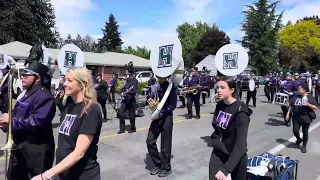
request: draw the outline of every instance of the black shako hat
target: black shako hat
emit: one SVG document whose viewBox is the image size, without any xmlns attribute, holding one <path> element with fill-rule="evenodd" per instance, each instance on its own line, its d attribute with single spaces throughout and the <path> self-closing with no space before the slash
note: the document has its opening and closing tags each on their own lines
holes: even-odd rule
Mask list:
<svg viewBox="0 0 320 180">
<path fill-rule="evenodd" d="M 134 73 L 133 62 L 131 61 L 127 64 L 125 64 L 126 72 L 125 70 L 125 75 L 133 75 Z"/>
<path fill-rule="evenodd" d="M 43 58 L 43 52 L 42 45 L 40 44 L 36 44 L 31 48 L 29 56 L 26 60 L 25 63 L 26 68 L 22 71 L 22 74 L 29 75 L 36 75 L 41 77 L 41 79 L 45 79 L 43 78 L 46 77 L 49 71 L 49 69 L 46 65 L 42 64 Z"/>
</svg>

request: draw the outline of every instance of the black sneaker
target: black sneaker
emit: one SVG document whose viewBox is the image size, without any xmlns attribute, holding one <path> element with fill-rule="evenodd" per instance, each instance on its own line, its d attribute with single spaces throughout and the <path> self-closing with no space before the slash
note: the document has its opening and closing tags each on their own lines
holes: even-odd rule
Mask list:
<svg viewBox="0 0 320 180">
<path fill-rule="evenodd" d="M 192 116 L 187 116 L 186 119 L 192 119 Z"/>
<path fill-rule="evenodd" d="M 160 167 L 156 166 L 154 168 L 150 170 L 150 175 L 155 175 L 159 173 L 162 169 Z"/>
<path fill-rule="evenodd" d="M 158 175 L 158 177 L 166 177 L 172 173 L 172 171 L 170 170 L 164 170 L 164 169 L 160 171 Z"/>
<path fill-rule="evenodd" d="M 126 132 L 124 130 L 120 130 L 116 133 L 118 134 L 122 134 Z"/>
<path fill-rule="evenodd" d="M 307 153 L 307 151 L 306 146 L 302 146 L 301 149 L 302 154 L 303 153 Z"/>
<path fill-rule="evenodd" d="M 196 119 L 200 119 L 200 115 L 198 115 L 194 118 Z"/>
<path fill-rule="evenodd" d="M 136 131 L 136 129 L 131 129 L 127 132 L 130 133 L 135 133 Z"/>
<path fill-rule="evenodd" d="M 298 139 L 295 144 L 297 148 L 299 147 L 302 142 L 302 139 Z"/>
</svg>

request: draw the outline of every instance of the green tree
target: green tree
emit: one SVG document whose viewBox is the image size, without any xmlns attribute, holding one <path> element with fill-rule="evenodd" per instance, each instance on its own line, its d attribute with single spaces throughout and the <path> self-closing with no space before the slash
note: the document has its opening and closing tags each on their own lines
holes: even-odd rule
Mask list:
<svg viewBox="0 0 320 180">
<path fill-rule="evenodd" d="M 221 30 L 218 29 L 218 27 L 214 26 L 215 27 L 211 29 L 206 32 L 202 37 L 195 48 L 195 49 L 193 52 L 193 62 L 196 64 L 203 60 L 206 57 L 211 54 L 214 55 L 216 54 L 219 49 L 223 46 L 227 44 L 230 44 L 230 39 L 226 34 L 226 33 Z"/>
<path fill-rule="evenodd" d="M 318 15 L 314 15 L 310 17 L 305 17 L 302 19 L 297 20 L 297 23 L 303 21 L 313 20 L 316 21 L 317 24 L 320 25 L 320 19 Z"/>
<path fill-rule="evenodd" d="M 270 4 L 268 0 L 259 0 L 250 5 L 245 5 L 248 9 L 245 11 L 243 11 L 245 18 L 242 24 L 242 30 L 245 34 L 241 41 L 242 46 L 250 50 L 248 53 L 250 58 L 249 63 L 259 69 L 259 73 L 266 73 L 267 70 L 274 69 L 277 67 L 276 58 L 277 60 L 279 49 L 279 41 L 277 35 L 282 27 L 281 21 L 283 12 L 276 16 L 276 8 L 279 1 Z"/>
<path fill-rule="evenodd" d="M 129 46 L 123 49 L 123 53 L 136 55 L 136 56 L 150 60 L 148 59 L 150 59 L 150 55 L 151 51 L 145 47 L 142 47 L 136 46 L 136 49 L 131 47 L 132 46 Z"/>
<path fill-rule="evenodd" d="M 209 30 L 216 26 L 214 25 L 210 26 L 210 25 L 204 22 L 199 21 L 195 23 L 197 24 L 190 24 L 185 22 L 184 24 L 178 26 L 176 30 L 177 32 L 182 45 L 182 51 L 183 55 L 182 55 L 184 60 L 185 66 L 191 66 L 193 61 L 192 56 L 193 50 L 195 49 L 203 35 Z"/>
<path fill-rule="evenodd" d="M 83 38 L 78 34 L 77 35 L 77 36 L 74 40 L 70 34 L 68 34 L 67 38 L 64 40 L 60 38 L 59 41 L 59 47 L 57 48 L 61 48 L 63 45 L 67 44 L 72 43 L 79 47 L 83 52 L 98 52 L 99 50 L 98 45 L 95 41 L 91 36 L 87 35 Z"/>
<path fill-rule="evenodd" d="M 282 63 L 289 63 L 292 68 L 298 70 L 308 68 L 310 67 L 310 64 L 315 64 L 313 65 L 320 64 L 318 58 L 315 59 L 314 57 L 318 57 L 320 54 L 320 25 L 318 25 L 316 21 L 312 20 L 306 21 L 301 21 L 293 25 L 288 25 L 279 33 L 279 37 L 281 42 L 281 48 L 286 51 L 281 58 Z M 315 61 L 317 62 L 312 62 L 312 60 Z"/>
<path fill-rule="evenodd" d="M 34 1 L 20 0 L 9 0 L 3 1 L 0 1 L 0 44 L 8 43 L 14 41 L 20 41 L 32 45 L 39 42 L 43 42 L 45 46 L 50 47 L 55 47 L 58 41 L 59 34 L 55 25 L 55 19 L 54 10 L 49 0 Z"/>
<path fill-rule="evenodd" d="M 121 46 L 123 43 L 120 37 L 120 33 L 121 34 L 118 30 L 119 26 L 117 21 L 115 19 L 114 15 L 111 13 L 108 20 L 105 25 L 105 28 L 100 30 L 104 31 L 103 32 L 103 37 L 100 39 L 98 39 L 98 44 L 101 52 L 105 51 L 116 52 L 121 52 Z"/>
</svg>

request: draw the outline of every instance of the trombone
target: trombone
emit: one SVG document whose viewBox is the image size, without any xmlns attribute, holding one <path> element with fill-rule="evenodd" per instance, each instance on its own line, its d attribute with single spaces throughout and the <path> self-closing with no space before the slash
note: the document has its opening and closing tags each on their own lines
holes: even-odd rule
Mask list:
<svg viewBox="0 0 320 180">
<path fill-rule="evenodd" d="M 9 118 L 8 119 L 7 138 L 6 137 L 7 141 L 6 144 L 0 149 L 1 151 L 5 151 L 5 180 L 7 180 L 8 169 L 9 167 L 9 163 L 11 152 L 11 151 L 16 150 L 21 148 L 21 147 L 15 144 L 13 140 L 12 131 L 13 122 L 12 121 L 12 107 L 13 109 L 12 100 L 13 79 L 13 75 L 15 72 L 15 68 L 12 66 L 15 64 L 11 64 L 11 67 L 7 77 L 8 79 L 8 101 L 9 99 L 8 108 L 8 114 Z M 11 63 L 13 63 L 14 60 L 12 59 Z M 5 81 L 5 80 L 6 79 L 2 80 Z"/>
</svg>

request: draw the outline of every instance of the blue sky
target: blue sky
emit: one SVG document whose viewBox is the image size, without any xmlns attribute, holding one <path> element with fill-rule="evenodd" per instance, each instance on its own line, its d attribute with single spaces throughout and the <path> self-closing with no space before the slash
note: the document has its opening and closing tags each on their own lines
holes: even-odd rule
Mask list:
<svg viewBox="0 0 320 180">
<path fill-rule="evenodd" d="M 103 28 L 110 13 L 114 14 L 120 26 L 121 38 L 125 42 L 124 46 L 143 46 L 150 47 L 154 42 L 157 35 L 165 33 L 172 35 L 176 35 L 176 26 L 184 22 L 193 23 L 199 20 L 211 23 L 215 23 L 230 36 L 233 41 L 241 38 L 243 34 L 239 29 L 243 16 L 244 5 L 254 2 L 253 0 L 51 0 L 56 12 L 56 24 L 60 31 L 62 37 L 66 37 L 67 33 L 75 36 L 78 32 L 81 36 L 88 34 L 95 38 L 101 37 L 102 33 L 101 28 Z M 285 10 L 284 19 L 284 24 L 289 20 L 294 22 L 301 17 L 313 15 L 320 15 L 320 0 L 282 0 L 277 9 L 278 12 Z"/>
</svg>

